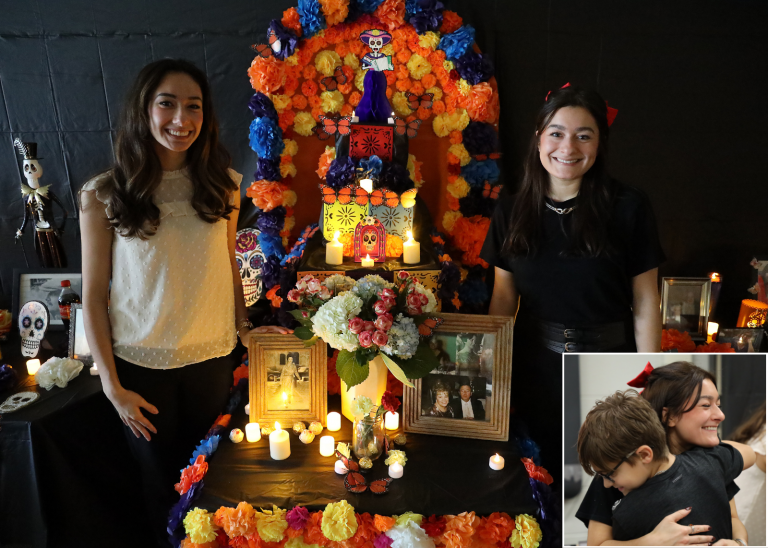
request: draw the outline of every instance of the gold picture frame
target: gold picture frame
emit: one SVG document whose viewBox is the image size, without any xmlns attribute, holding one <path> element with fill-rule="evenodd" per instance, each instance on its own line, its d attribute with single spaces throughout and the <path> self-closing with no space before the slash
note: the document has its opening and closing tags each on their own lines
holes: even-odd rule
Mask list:
<svg viewBox="0 0 768 548">
<path fill-rule="evenodd" d="M 502 441 L 508 441 L 512 367 L 513 319 L 509 317 L 453 314 L 443 314 L 444 323 L 436 329 L 430 344 L 440 360 L 440 366 L 425 377 L 413 381 L 414 387 L 404 387 L 403 423 L 405 432 Z M 468 391 L 469 399 L 464 398 Z"/>
<path fill-rule="evenodd" d="M 663 277 L 662 281 L 661 300 L 661 316 L 663 329 L 675 329 L 681 332 L 688 332 L 693 338 L 706 339 L 710 305 L 711 289 L 711 279 L 707 277 Z"/>
<path fill-rule="evenodd" d="M 277 420 L 283 428 L 290 428 L 295 421 L 318 421 L 325 426 L 327 418 L 327 355 L 326 344 L 320 339 L 312 347 L 306 348 L 303 341 L 292 335 L 268 334 L 251 335 L 249 346 L 249 378 L 250 422 L 257 422 L 262 426 L 272 426 Z"/>
</svg>

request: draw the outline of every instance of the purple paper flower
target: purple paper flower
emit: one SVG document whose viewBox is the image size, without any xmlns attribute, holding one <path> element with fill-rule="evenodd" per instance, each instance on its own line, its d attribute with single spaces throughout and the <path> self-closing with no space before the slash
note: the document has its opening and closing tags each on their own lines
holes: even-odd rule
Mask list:
<svg viewBox="0 0 768 548">
<path fill-rule="evenodd" d="M 471 25 L 463 25 L 453 33 L 443 35 L 439 43 L 438 48 L 445 51 L 447 59 L 452 60 L 456 60 L 466 53 L 467 50 L 471 48 L 474 42 L 475 30 Z"/>
<path fill-rule="evenodd" d="M 350 10 L 354 7 L 355 9 L 360 11 L 360 12 L 369 14 L 374 12 L 379 5 L 384 1 L 382 0 L 350 0 Z"/>
<path fill-rule="evenodd" d="M 328 171 L 326 175 L 326 184 L 337 191 L 345 186 L 353 183 L 355 178 L 355 163 L 349 156 L 341 159 L 334 159 L 331 163 Z"/>
<path fill-rule="evenodd" d="M 266 289 L 270 289 L 277 284 L 280 276 L 280 258 L 274 255 L 268 256 L 262 267 L 261 276 L 263 282 Z"/>
<path fill-rule="evenodd" d="M 459 298 L 463 303 L 470 304 L 476 304 L 478 305 L 486 302 L 490 297 L 486 283 L 480 278 L 476 278 L 474 279 L 467 279 L 460 287 L 458 293 Z"/>
<path fill-rule="evenodd" d="M 364 172 L 366 176 L 369 176 L 374 179 L 378 177 L 382 170 L 383 164 L 382 160 L 376 155 L 372 155 L 367 158 L 363 158 L 359 160 L 359 168 Z"/>
<path fill-rule="evenodd" d="M 204 480 L 193 483 L 185 494 L 181 495 L 179 501 L 170 509 L 167 528 L 167 532 L 171 537 L 175 537 L 175 532 L 180 526 L 183 520 L 190 508 L 192 504 L 199 496 L 204 485 Z"/>
<path fill-rule="evenodd" d="M 263 158 L 259 157 L 257 164 L 257 169 L 254 175 L 256 181 L 262 180 L 271 181 L 279 181 L 282 179 L 280 171 L 280 162 L 279 158 L 275 159 L 269 158 Z"/>
<path fill-rule="evenodd" d="M 273 50 L 275 57 L 281 60 L 291 56 L 294 52 L 298 41 L 298 37 L 292 30 L 286 29 L 278 19 L 273 19 L 270 24 L 268 31 L 268 44 L 269 42 L 269 32 L 272 31 L 280 42 L 280 47 L 278 51 Z"/>
<path fill-rule="evenodd" d="M 422 34 L 428 31 L 437 31 L 442 24 L 443 18 L 442 11 L 444 7 L 441 2 L 434 0 L 423 0 L 418 3 L 418 9 L 414 10 L 414 14 L 405 17 L 414 27 L 418 34 Z"/>
<path fill-rule="evenodd" d="M 11 366 L 7 364 L 0 365 L 0 392 L 2 392 L 9 388 L 13 387 L 16 382 L 16 372 Z"/>
<path fill-rule="evenodd" d="M 455 67 L 461 77 L 466 80 L 472 85 L 489 80 L 493 74 L 494 68 L 490 60 L 482 54 L 474 52 L 470 47 L 465 54 L 456 60 Z"/>
<path fill-rule="evenodd" d="M 473 159 L 469 164 L 461 168 L 461 175 L 472 188 L 483 188 L 485 182 L 493 183 L 499 180 L 500 174 L 497 161 L 490 159 L 479 162 Z"/>
<path fill-rule="evenodd" d="M 462 214 L 466 217 L 472 217 L 478 215 L 485 217 L 491 217 L 496 205 L 496 200 L 489 197 L 484 197 L 482 188 L 471 188 L 470 192 L 466 197 L 459 199 L 459 208 Z"/>
<path fill-rule="evenodd" d="M 470 155 L 490 154 L 497 151 L 498 147 L 498 133 L 492 125 L 484 122 L 471 121 L 462 132 L 463 144 Z"/>
<path fill-rule="evenodd" d="M 256 92 L 252 97 L 248 105 L 254 117 L 267 117 L 278 121 L 278 115 L 272 101 L 267 96 L 260 92 Z"/>
<path fill-rule="evenodd" d="M 309 518 L 309 512 L 305 507 L 296 506 L 286 514 L 286 520 L 291 528 L 295 530 L 301 530 L 305 525 Z"/>
<path fill-rule="evenodd" d="M 393 544 L 393 539 L 382 533 L 382 534 L 377 537 L 374 542 L 374 548 L 388 548 Z"/>
<path fill-rule="evenodd" d="M 285 222 L 286 210 L 283 206 L 279 206 L 267 212 L 261 213 L 257 219 L 256 224 L 258 229 L 262 232 L 274 236 L 279 236 L 280 231 L 282 230 Z"/>
<path fill-rule="evenodd" d="M 400 194 L 415 187 L 415 185 L 410 178 L 410 174 L 406 167 L 394 162 L 384 163 L 379 180 L 379 187 L 385 187 L 394 192 Z"/>
</svg>

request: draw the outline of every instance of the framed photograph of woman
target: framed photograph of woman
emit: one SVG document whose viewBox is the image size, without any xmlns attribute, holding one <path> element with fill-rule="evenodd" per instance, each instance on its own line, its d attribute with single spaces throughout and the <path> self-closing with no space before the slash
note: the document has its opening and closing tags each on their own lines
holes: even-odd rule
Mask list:
<svg viewBox="0 0 768 548">
<path fill-rule="evenodd" d="M 507 317 L 444 314 L 444 323 L 436 329 L 430 344 L 440 364 L 424 378 L 413 381 L 414 387 L 404 387 L 404 430 L 411 432 L 469 438 L 508 441 L 512 359 L 512 319 Z"/>
<path fill-rule="evenodd" d="M 709 304 L 711 292 L 711 281 L 710 277 L 694 278 L 662 278 L 661 305 L 662 323 L 664 329 L 675 329 L 681 332 L 687 332 L 694 338 L 706 339 L 709 314 Z"/>
<path fill-rule="evenodd" d="M 303 341 L 290 335 L 260 334 L 251 337 L 249 352 L 249 373 L 250 421 L 269 426 L 280 421 L 283 428 L 290 428 L 295 421 L 318 421 L 325 425 L 327 413 L 327 365 L 326 344 L 320 340 L 311 347 L 305 347 Z"/>
</svg>

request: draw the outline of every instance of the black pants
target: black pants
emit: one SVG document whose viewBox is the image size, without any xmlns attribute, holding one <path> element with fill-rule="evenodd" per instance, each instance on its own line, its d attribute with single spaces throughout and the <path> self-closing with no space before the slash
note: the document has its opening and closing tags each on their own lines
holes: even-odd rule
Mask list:
<svg viewBox="0 0 768 548">
<path fill-rule="evenodd" d="M 151 434 L 151 440 L 147 441 L 143 436 L 136 438 L 130 428 L 125 427 L 125 433 L 133 455 L 140 467 L 142 479 L 142 488 L 150 525 L 159 545 L 169 546 L 166 531 L 169 509 L 180 499 L 173 486 L 180 480 L 180 470 L 187 466 L 193 452 L 226 404 L 230 388 L 233 382 L 234 354 L 174 369 L 152 369 L 136 365 L 115 357 L 116 369 L 120 383 L 126 389 L 137 393 L 160 411 L 156 416 L 142 408 L 142 413 L 157 428 L 157 434 Z"/>
</svg>

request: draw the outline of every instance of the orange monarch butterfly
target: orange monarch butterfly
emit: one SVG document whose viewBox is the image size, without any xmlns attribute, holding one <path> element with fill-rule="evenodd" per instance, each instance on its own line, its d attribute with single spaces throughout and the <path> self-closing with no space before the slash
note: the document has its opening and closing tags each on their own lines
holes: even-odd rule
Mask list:
<svg viewBox="0 0 768 548">
<path fill-rule="evenodd" d="M 488 155 L 486 154 L 481 154 L 472 156 L 472 158 L 478 161 L 484 161 L 488 159 L 499 159 L 501 155 L 501 153 L 493 153 Z"/>
<path fill-rule="evenodd" d="M 345 187 L 338 191 L 337 198 L 339 202 L 343 205 L 349 204 L 352 199 L 352 188 L 348 187 Z"/>
<path fill-rule="evenodd" d="M 501 189 L 501 185 L 497 185 L 493 187 L 486 181 L 482 195 L 486 198 L 490 197 L 494 200 L 498 198 L 499 193 Z"/>
<path fill-rule="evenodd" d="M 332 188 L 327 186 L 322 186 L 321 188 L 322 192 L 323 200 L 326 204 L 330 205 L 334 204 L 337 200 L 337 195 L 336 191 Z"/>
<path fill-rule="evenodd" d="M 337 66 L 334 71 L 333 76 L 329 76 L 322 79 L 321 83 L 324 88 L 329 91 L 333 91 L 337 90 L 338 86 L 342 85 L 347 83 L 347 76 L 343 73 L 342 67 Z"/>
<path fill-rule="evenodd" d="M 352 120 L 351 117 L 342 117 L 338 115 L 329 116 L 319 115 L 320 124 L 322 124 L 322 129 L 326 134 L 331 135 L 338 133 L 341 135 L 347 135 L 350 133 L 351 129 L 350 125 Z"/>
<path fill-rule="evenodd" d="M 426 93 L 422 95 L 417 95 L 410 92 L 406 92 L 406 98 L 409 104 L 409 108 L 412 110 L 417 110 L 420 106 L 428 109 L 432 107 L 434 95 L 433 93 Z"/>
<path fill-rule="evenodd" d="M 399 198 L 398 194 L 392 191 L 386 190 L 385 193 L 385 204 L 387 207 L 394 208 L 398 206 L 399 202 Z"/>
<path fill-rule="evenodd" d="M 257 53 L 261 57 L 267 59 L 273 57 L 274 53 L 272 49 L 269 45 L 261 44 L 255 44 L 250 46 L 253 51 Z"/>
<path fill-rule="evenodd" d="M 424 337 L 432 336 L 434 330 L 444 322 L 444 318 L 434 317 L 427 317 L 418 327 L 419 334 Z"/>
<path fill-rule="evenodd" d="M 350 471 L 356 472 L 360 470 L 358 463 L 352 459 L 348 458 L 337 450 L 336 453 L 337 458 L 342 461 L 343 465 Z"/>
<path fill-rule="evenodd" d="M 350 471 L 346 476 L 344 482 L 345 488 L 352 493 L 360 494 L 370 489 L 371 492 L 377 495 L 387 494 L 389 485 L 393 479 L 388 478 L 371 481 L 370 484 L 366 482 L 364 477 L 360 473 Z"/>
<path fill-rule="evenodd" d="M 355 190 L 355 201 L 357 205 L 363 206 L 367 205 L 369 201 L 369 197 L 368 193 L 365 189 L 361 187 L 357 187 Z"/>
<path fill-rule="evenodd" d="M 378 206 L 382 204 L 384 200 L 384 192 L 380 189 L 375 189 L 370 195 L 370 203 L 375 206 Z"/>
<path fill-rule="evenodd" d="M 399 135 L 403 135 L 407 133 L 408 138 L 415 138 L 418 130 L 423 120 L 417 119 L 410 122 L 398 117 L 395 117 L 395 132 Z"/>
<path fill-rule="evenodd" d="M 318 124 L 312 128 L 312 132 L 322 141 L 330 139 L 332 135 L 325 132 L 322 125 Z"/>
</svg>

